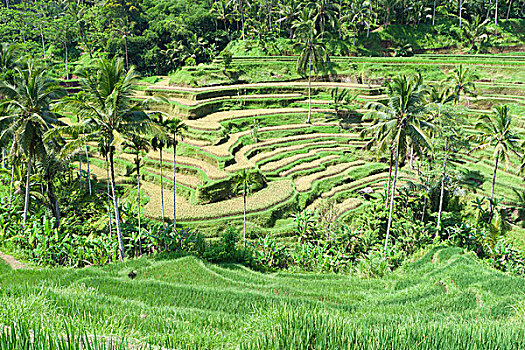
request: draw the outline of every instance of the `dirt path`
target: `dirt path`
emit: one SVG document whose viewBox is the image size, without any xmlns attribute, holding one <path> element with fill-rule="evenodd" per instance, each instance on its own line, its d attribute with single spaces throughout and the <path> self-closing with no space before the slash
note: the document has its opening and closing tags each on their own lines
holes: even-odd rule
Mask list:
<svg viewBox="0 0 525 350">
<path fill-rule="evenodd" d="M 12 269 L 21 269 L 26 268 L 26 265 L 20 262 L 13 257 L 9 255 L 5 254 L 0 251 L 0 258 L 6 262 Z"/>
</svg>

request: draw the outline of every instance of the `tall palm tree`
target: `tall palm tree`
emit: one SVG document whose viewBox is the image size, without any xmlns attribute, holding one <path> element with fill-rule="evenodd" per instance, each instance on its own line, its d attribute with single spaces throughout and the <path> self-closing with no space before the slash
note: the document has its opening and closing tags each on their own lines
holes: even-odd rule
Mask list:
<svg viewBox="0 0 525 350">
<path fill-rule="evenodd" d="M 55 219 L 55 226 L 57 229 L 60 225 L 61 215 L 58 198 L 56 194 L 55 183 L 55 179 L 60 172 L 62 172 L 72 159 L 74 155 L 80 148 L 76 149 L 72 149 L 66 145 L 57 143 L 52 147 L 47 147 L 48 151 L 40 161 L 36 164 L 36 168 L 38 169 L 44 184 L 44 187 L 47 198 L 48 206 Z"/>
<path fill-rule="evenodd" d="M 466 68 L 461 64 L 454 69 L 448 80 L 452 82 L 456 97 L 455 100 L 456 106 L 459 102 L 462 93 L 464 95 L 467 102 L 467 106 L 469 106 L 469 101 L 467 95 L 475 96 L 476 92 L 475 91 L 476 87 L 475 86 L 474 80 L 479 78 L 467 68 Z"/>
<path fill-rule="evenodd" d="M 25 226 L 29 207 L 30 191 L 30 180 L 34 160 L 45 158 L 46 150 L 43 140 L 44 133 L 55 125 L 59 123 L 56 115 L 50 110 L 50 103 L 61 96 L 63 92 L 57 84 L 46 76 L 46 70 L 36 66 L 34 62 L 29 61 L 25 70 L 16 67 L 12 84 L 4 82 L 0 84 L 0 94 L 6 96 L 7 100 L 3 102 L 10 111 L 9 115 L 2 117 L 0 122 L 6 122 L 8 126 L 0 136 L 0 143 L 6 137 L 13 137 L 12 155 L 16 154 L 19 150 L 23 152 L 27 158 L 27 169 L 23 221 Z"/>
<path fill-rule="evenodd" d="M 253 187 L 257 182 L 257 177 L 255 172 L 245 169 L 244 169 L 239 172 L 235 174 L 232 180 L 233 186 L 233 191 L 237 193 L 242 193 L 243 197 L 243 242 L 246 246 L 246 199 L 248 194 L 251 193 Z"/>
<path fill-rule="evenodd" d="M 114 58 L 110 60 L 100 59 L 95 69 L 83 69 L 79 74 L 83 91 L 74 96 L 64 99 L 59 106 L 77 114 L 81 120 L 86 121 L 89 128 L 83 123 L 68 126 L 58 129 L 59 132 L 72 134 L 84 128 L 87 133 L 86 137 L 91 140 L 99 140 L 107 151 L 110 170 L 110 180 L 117 234 L 119 243 L 120 259 L 124 260 L 125 254 L 118 203 L 118 195 L 116 189 L 114 160 L 115 152 L 126 140 L 137 134 L 145 134 L 155 129 L 144 110 L 145 102 L 136 102 L 131 99 L 136 88 L 137 76 L 133 67 L 128 70 L 125 69 L 123 60 L 119 58 Z"/>
<path fill-rule="evenodd" d="M 300 18 L 294 25 L 299 40 L 297 44 L 301 51 L 298 59 L 296 65 L 297 72 L 303 76 L 307 71 L 308 77 L 308 98 L 309 102 L 307 123 L 311 123 L 311 87 L 312 67 L 316 73 L 320 70 L 324 70 L 329 61 L 329 57 L 324 44 L 319 39 L 312 14 L 311 10 L 307 8 L 304 8 Z"/>
<path fill-rule="evenodd" d="M 495 163 L 492 182 L 490 201 L 489 205 L 490 219 L 492 219 L 494 206 L 494 191 L 499 160 L 505 160 L 505 167 L 508 169 L 510 162 L 509 158 L 511 153 L 516 153 L 518 146 L 519 138 L 512 129 L 512 118 L 507 105 L 494 107 L 492 115 L 483 115 L 478 118 L 476 128 L 482 132 L 476 138 L 480 141 L 480 145 L 476 148 L 483 148 L 490 146 L 494 146 L 494 157 Z"/>
<path fill-rule="evenodd" d="M 174 223 L 173 227 L 174 233 L 176 230 L 176 156 L 177 148 L 179 140 L 183 141 L 184 132 L 187 128 L 183 121 L 175 118 L 168 121 L 165 126 L 165 130 L 171 137 L 171 141 L 173 148 L 173 182 L 174 186 L 173 191 L 173 201 L 174 199 L 173 208 Z"/>
<path fill-rule="evenodd" d="M 376 144 L 377 150 L 383 150 L 389 146 L 393 152 L 394 168 L 394 175 L 392 187 L 390 191 L 389 215 L 385 240 L 385 253 L 387 250 L 389 237 L 391 229 L 394 197 L 400 159 L 405 159 L 408 143 L 417 144 L 419 149 L 430 147 L 427 135 L 423 128 L 432 126 L 424 120 L 425 105 L 424 100 L 424 92 L 420 75 L 409 78 L 405 76 L 397 76 L 388 86 L 389 99 L 385 103 L 372 102 L 367 104 L 368 114 L 375 119 L 373 123 L 367 130 L 372 136 L 372 143 Z"/>
<path fill-rule="evenodd" d="M 164 202 L 163 179 L 163 151 L 164 147 L 168 147 L 172 146 L 172 139 L 167 136 L 169 135 L 161 134 L 153 137 L 151 141 L 151 145 L 154 150 L 159 150 L 160 168 L 161 194 L 161 203 L 162 221 L 163 229 L 165 226 L 165 217 Z M 167 130 L 170 120 L 165 120 L 162 113 L 158 113 L 153 117 L 153 121 L 159 126 L 162 131 Z"/>
<path fill-rule="evenodd" d="M 147 139 L 138 135 L 132 135 L 130 140 L 125 143 L 125 147 L 128 148 L 129 153 L 133 154 L 135 157 L 134 161 L 135 165 L 135 169 L 137 177 L 137 188 L 138 210 L 138 232 L 140 238 L 141 228 L 141 203 L 140 180 L 140 170 L 142 163 L 142 158 L 145 152 L 149 151 L 151 145 Z"/>
</svg>

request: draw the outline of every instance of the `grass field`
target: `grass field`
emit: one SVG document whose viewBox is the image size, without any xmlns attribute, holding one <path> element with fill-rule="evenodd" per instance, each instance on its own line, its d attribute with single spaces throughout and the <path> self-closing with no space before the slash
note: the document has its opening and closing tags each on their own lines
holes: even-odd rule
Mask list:
<svg viewBox="0 0 525 350">
<path fill-rule="evenodd" d="M 525 328 L 524 320 L 525 282 L 524 278 L 512 277 L 483 266 L 472 255 L 458 248 L 437 247 L 429 250 L 418 260 L 405 266 L 383 279 L 365 279 L 341 275 L 292 274 L 286 273 L 262 274 L 237 265 L 213 265 L 191 257 L 172 259 L 164 257 L 145 258 L 101 267 L 94 267 L 77 270 L 69 269 L 9 270 L 0 262 L 0 323 L 6 325 L 16 322 L 61 334 L 67 331 L 71 333 L 105 336 L 115 339 L 124 338 L 134 344 L 152 344 L 171 349 L 431 349 L 521 349 Z M 126 275 L 134 269 L 138 277 L 133 281 Z M 366 271 L 367 266 L 356 266 L 357 271 Z M 0 349 L 5 339 L 0 331 Z"/>
</svg>

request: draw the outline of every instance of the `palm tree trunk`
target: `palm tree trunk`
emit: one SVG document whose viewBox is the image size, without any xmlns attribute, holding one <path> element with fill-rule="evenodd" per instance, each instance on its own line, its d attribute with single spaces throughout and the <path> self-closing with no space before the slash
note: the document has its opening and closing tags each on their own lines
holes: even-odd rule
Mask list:
<svg viewBox="0 0 525 350">
<path fill-rule="evenodd" d="M 27 216 L 29 207 L 30 189 L 30 181 L 32 166 L 32 158 L 30 155 L 28 158 L 28 164 L 26 180 L 25 197 L 24 209 L 23 218 L 23 228 L 25 228 L 25 225 L 27 220 Z"/>
<path fill-rule="evenodd" d="M 243 239 L 244 245 L 246 248 L 246 188 L 245 191 L 243 193 Z"/>
<path fill-rule="evenodd" d="M 79 184 L 81 190 L 82 188 L 82 165 L 81 154 L 80 152 L 78 156 L 79 160 Z"/>
<path fill-rule="evenodd" d="M 462 0 L 459 0 L 459 28 L 462 28 Z"/>
<path fill-rule="evenodd" d="M 395 161 L 395 165 L 394 178 L 391 190 L 390 204 L 389 213 L 389 217 L 387 225 L 387 230 L 385 240 L 385 247 L 384 245 L 385 255 L 387 252 L 388 242 L 390 234 L 392 222 L 393 209 L 394 201 L 395 188 L 397 180 L 398 170 L 399 156 L 399 152 L 397 148 L 396 150 Z"/>
<path fill-rule="evenodd" d="M 64 43 L 65 53 L 65 63 L 66 75 L 66 79 L 69 80 L 69 71 L 68 62 L 69 64 L 68 57 L 68 50 L 67 45 L 68 44 Z"/>
<path fill-rule="evenodd" d="M 495 25 L 499 24 L 498 23 L 498 0 L 495 0 Z"/>
<path fill-rule="evenodd" d="M 138 232 L 140 238 L 141 228 L 141 202 L 140 183 L 140 160 L 138 159 L 136 163 L 137 180 L 137 184 L 138 204 Z"/>
<path fill-rule="evenodd" d="M 367 39 L 369 36 L 371 23 L 372 11 L 372 1 L 370 0 L 369 3 L 369 13 L 367 27 Z"/>
<path fill-rule="evenodd" d="M 177 142 L 175 142 L 173 146 L 173 187 L 173 201 L 174 199 L 173 208 L 174 224 L 173 229 L 175 233 L 176 231 L 176 154 Z"/>
<path fill-rule="evenodd" d="M 10 184 L 9 201 L 8 208 L 10 209 L 12 205 L 13 186 L 14 180 L 14 178 L 15 166 L 14 161 L 13 161 L 11 165 L 11 175 Z"/>
<path fill-rule="evenodd" d="M 388 195 L 390 192 L 390 188 L 392 176 L 393 160 L 394 152 L 392 149 L 390 153 L 389 172 L 387 186 L 387 192 L 385 203 L 385 209 L 388 209 L 388 205 L 389 203 L 388 199 Z"/>
<path fill-rule="evenodd" d="M 109 156 L 110 171 L 111 179 L 111 186 L 115 215 L 117 235 L 118 239 L 120 255 L 120 260 L 123 261 L 125 256 L 125 253 L 122 232 L 121 233 L 120 219 L 117 196 L 115 188 L 114 162 L 113 157 L 113 151 L 110 151 Z"/>
<path fill-rule="evenodd" d="M 61 217 L 59 207 L 58 198 L 55 193 L 53 185 L 50 180 L 46 186 L 46 191 L 48 196 L 49 204 L 49 209 L 50 207 L 52 213 L 56 220 L 55 223 L 55 228 L 58 228 L 60 225 L 60 221 Z"/>
<path fill-rule="evenodd" d="M 107 187 L 108 205 L 108 209 L 109 227 L 110 231 L 109 236 L 111 240 L 112 236 L 112 224 L 111 207 L 111 203 L 110 184 L 110 176 L 109 171 L 108 156 L 106 153 L 105 157 L 106 165 L 106 173 L 107 177 L 106 181 Z"/>
<path fill-rule="evenodd" d="M 437 0 L 434 0 L 433 7 L 432 22 L 432 26 L 436 25 L 435 24 L 435 17 L 437 2 Z"/>
<path fill-rule="evenodd" d="M 443 167 L 441 185 L 440 194 L 440 198 L 438 212 L 438 216 L 436 230 L 436 234 L 440 232 L 441 228 L 441 218 L 443 205 L 444 195 L 444 188 L 446 172 L 446 165 L 448 153 L 446 153 L 443 162 Z"/>
<path fill-rule="evenodd" d="M 60 225 L 61 218 L 61 214 L 60 212 L 58 199 L 55 195 L 55 203 L 56 221 L 56 227 L 58 228 Z"/>
<path fill-rule="evenodd" d="M 87 161 L 87 172 L 88 182 L 89 194 L 92 195 L 92 189 L 90 177 L 90 165 L 89 154 L 86 140 L 84 140 L 85 150 L 86 157 Z"/>
<path fill-rule="evenodd" d="M 509 2 L 506 15 L 506 20 L 508 20 L 510 15 L 511 7 L 512 9 L 512 4 L 513 0 L 509 0 Z"/>
<path fill-rule="evenodd" d="M 489 206 L 490 217 L 489 218 L 489 223 L 492 219 L 494 207 L 493 202 L 494 204 L 494 193 L 496 178 L 497 171 L 499 159 L 499 152 L 497 152 L 496 156 L 496 160 L 494 169 L 492 182 L 491 193 L 490 201 Z"/>
<path fill-rule="evenodd" d="M 311 121 L 311 67 L 312 69 L 311 54 L 312 54 L 310 51 L 309 58 L 309 72 L 308 91 L 308 118 L 307 123 L 309 124 Z"/>
<path fill-rule="evenodd" d="M 47 67 L 46 53 L 45 50 L 45 42 L 43 32 L 42 25 L 40 25 L 40 31 L 41 41 L 43 49 L 43 57 L 45 66 Z"/>
<path fill-rule="evenodd" d="M 163 230 L 165 227 L 165 217 L 164 204 L 163 185 L 163 160 L 162 149 L 161 147 L 159 152 L 160 160 L 160 172 L 161 192 L 161 204 L 162 218 L 162 222 Z"/>
<path fill-rule="evenodd" d="M 425 194 L 423 201 L 423 207 L 422 211 L 421 222 L 424 223 L 424 221 L 426 210 L 427 198 Z"/>
</svg>

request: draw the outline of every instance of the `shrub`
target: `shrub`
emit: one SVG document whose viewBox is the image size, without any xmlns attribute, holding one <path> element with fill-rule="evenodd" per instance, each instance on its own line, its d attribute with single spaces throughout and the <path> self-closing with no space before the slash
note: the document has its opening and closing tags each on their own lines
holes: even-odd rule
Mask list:
<svg viewBox="0 0 525 350">
<path fill-rule="evenodd" d="M 207 248 L 203 255 L 205 259 L 211 262 L 226 262 L 241 263 L 249 265 L 252 263 L 252 252 L 246 248 L 240 249 L 237 246 L 240 239 L 240 235 L 238 230 L 235 227 L 229 226 L 221 236 L 219 241 L 211 243 Z"/>
<path fill-rule="evenodd" d="M 274 237 L 267 235 L 263 238 L 258 238 L 254 245 L 254 263 L 256 267 L 265 270 L 270 270 L 286 268 L 288 265 L 290 257 L 285 247 L 277 242 Z"/>
</svg>

